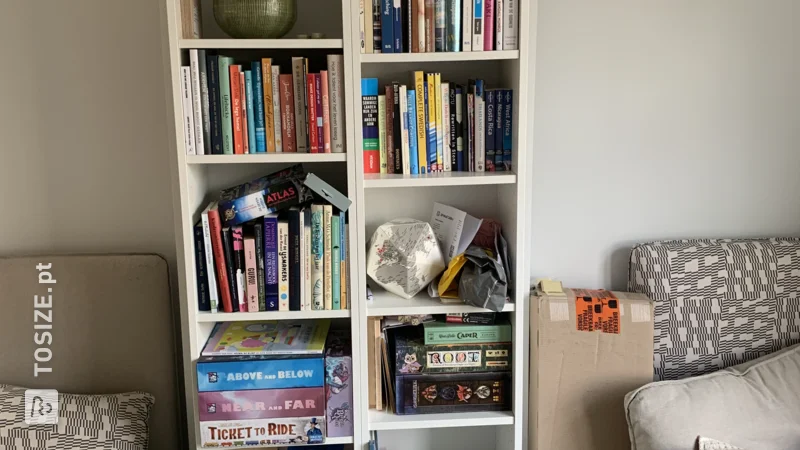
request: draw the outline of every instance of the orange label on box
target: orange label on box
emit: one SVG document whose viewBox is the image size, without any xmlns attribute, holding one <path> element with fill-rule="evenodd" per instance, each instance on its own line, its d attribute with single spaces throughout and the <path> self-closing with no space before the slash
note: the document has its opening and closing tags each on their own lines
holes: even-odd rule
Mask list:
<svg viewBox="0 0 800 450">
<path fill-rule="evenodd" d="M 602 290 L 595 290 L 573 289 L 573 291 L 576 296 L 576 326 L 578 331 L 601 331 L 605 333 L 620 334 L 620 309 L 619 300 L 610 291 Z"/>
</svg>

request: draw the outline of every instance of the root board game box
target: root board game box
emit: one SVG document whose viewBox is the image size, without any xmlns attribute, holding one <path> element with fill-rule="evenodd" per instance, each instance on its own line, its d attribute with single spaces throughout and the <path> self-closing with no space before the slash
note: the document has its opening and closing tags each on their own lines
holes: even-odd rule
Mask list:
<svg viewBox="0 0 800 450">
<path fill-rule="evenodd" d="M 506 410 L 510 408 L 511 379 L 510 372 L 496 372 L 492 373 L 466 373 L 423 375 L 395 375 L 395 414 L 417 414 Z"/>
<path fill-rule="evenodd" d="M 317 416 L 314 417 L 266 419 L 200 422 L 201 442 L 202 447 L 233 447 L 301 444 L 319 444 L 324 442 L 325 431 L 324 417 Z"/>
<path fill-rule="evenodd" d="M 326 376 L 325 380 L 327 432 L 327 437 L 342 437 L 353 436 L 353 412 L 352 408 L 353 402 L 351 343 L 349 331 L 332 331 L 328 337 L 325 360 Z"/>
<path fill-rule="evenodd" d="M 223 356 L 201 357 L 197 363 L 198 392 L 299 388 L 324 386 L 324 360 L 322 355 L 307 355 L 287 356 Z"/>
<path fill-rule="evenodd" d="M 211 392 L 199 392 L 198 397 L 200 421 L 244 420 L 251 419 L 324 416 L 325 412 L 325 387 L 320 387 L 310 388 L 279 389 Z"/>
<path fill-rule="evenodd" d="M 512 344 L 508 342 L 504 343 L 488 343 L 440 344 L 427 345 L 424 343 L 423 328 L 419 327 L 402 327 L 391 331 L 390 338 L 395 357 L 395 374 L 434 373 L 492 372 L 508 371 L 511 367 Z"/>
</svg>

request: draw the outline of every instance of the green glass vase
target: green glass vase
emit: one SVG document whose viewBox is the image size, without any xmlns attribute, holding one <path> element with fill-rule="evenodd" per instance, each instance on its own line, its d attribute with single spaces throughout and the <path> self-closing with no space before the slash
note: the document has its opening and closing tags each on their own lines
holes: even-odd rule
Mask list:
<svg viewBox="0 0 800 450">
<path fill-rule="evenodd" d="M 213 0 L 213 10 L 215 19 L 221 29 L 233 38 L 254 39 L 269 39 L 280 38 L 290 31 L 297 19 L 296 6 L 296 0 Z"/>
</svg>

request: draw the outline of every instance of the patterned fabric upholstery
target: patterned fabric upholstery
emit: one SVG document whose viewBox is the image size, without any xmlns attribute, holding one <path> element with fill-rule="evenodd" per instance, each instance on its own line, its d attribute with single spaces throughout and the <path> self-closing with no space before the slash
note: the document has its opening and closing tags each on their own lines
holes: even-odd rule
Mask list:
<svg viewBox="0 0 800 450">
<path fill-rule="evenodd" d="M 730 240 L 710 240 L 686 240 L 657 242 L 638 245 L 632 250 L 629 271 L 629 291 L 647 294 L 655 302 L 654 367 L 656 380 L 676 379 L 703 374 L 751 360 L 785 347 L 800 342 L 800 239 Z"/>
</svg>

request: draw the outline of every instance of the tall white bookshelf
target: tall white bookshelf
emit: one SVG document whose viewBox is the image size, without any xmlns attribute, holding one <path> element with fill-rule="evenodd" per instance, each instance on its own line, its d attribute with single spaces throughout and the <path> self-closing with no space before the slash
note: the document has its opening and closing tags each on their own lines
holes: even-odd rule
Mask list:
<svg viewBox="0 0 800 450">
<path fill-rule="evenodd" d="M 168 71 L 167 106 L 171 113 L 173 190 L 180 302 L 182 358 L 189 449 L 200 448 L 195 363 L 216 321 L 330 318 L 336 327 L 351 329 L 353 345 L 353 438 L 329 439 L 327 443 L 341 443 L 357 450 L 367 450 L 371 431 L 379 432 L 380 447 L 388 450 L 415 449 L 444 450 L 470 448 L 516 450 L 527 448 L 528 318 L 529 267 L 527 261 L 530 245 L 528 241 L 530 156 L 529 128 L 533 82 L 530 59 L 534 55 L 537 0 L 520 0 L 519 49 L 510 51 L 421 54 L 360 54 L 359 0 L 298 0 L 298 23 L 285 39 L 268 40 L 230 39 L 215 26 L 212 13 L 212 0 L 200 0 L 203 13 L 203 40 L 182 35 L 180 0 L 162 0 L 165 36 L 164 63 Z M 368 408 L 367 317 L 403 314 L 440 314 L 450 312 L 472 312 L 480 309 L 459 305 L 445 305 L 420 295 L 408 301 L 377 290 L 370 305 L 366 300 L 365 248 L 372 233 L 379 224 L 399 216 L 429 220 L 434 200 L 457 207 L 477 217 L 490 217 L 500 220 L 509 246 L 516 283 L 505 310 L 513 325 L 513 399 L 511 411 L 401 416 Z M 350 273 L 349 310 L 337 311 L 238 313 L 210 313 L 198 311 L 197 304 L 192 228 L 204 206 L 221 189 L 297 163 L 303 163 L 307 171 L 317 174 L 349 196 L 353 204 L 348 212 Z M 341 154 L 186 155 L 182 130 L 180 67 L 188 64 L 189 49 L 211 49 L 233 57 L 307 56 L 341 52 L 344 56 L 346 152 Z M 439 72 L 452 81 L 464 82 L 469 78 L 483 78 L 490 86 L 514 89 L 513 172 L 477 174 L 456 172 L 423 176 L 363 175 L 361 132 L 361 77 L 378 77 L 381 86 L 393 80 L 408 82 L 412 70 Z M 325 39 L 291 39 L 295 34 L 325 31 Z"/>
</svg>

